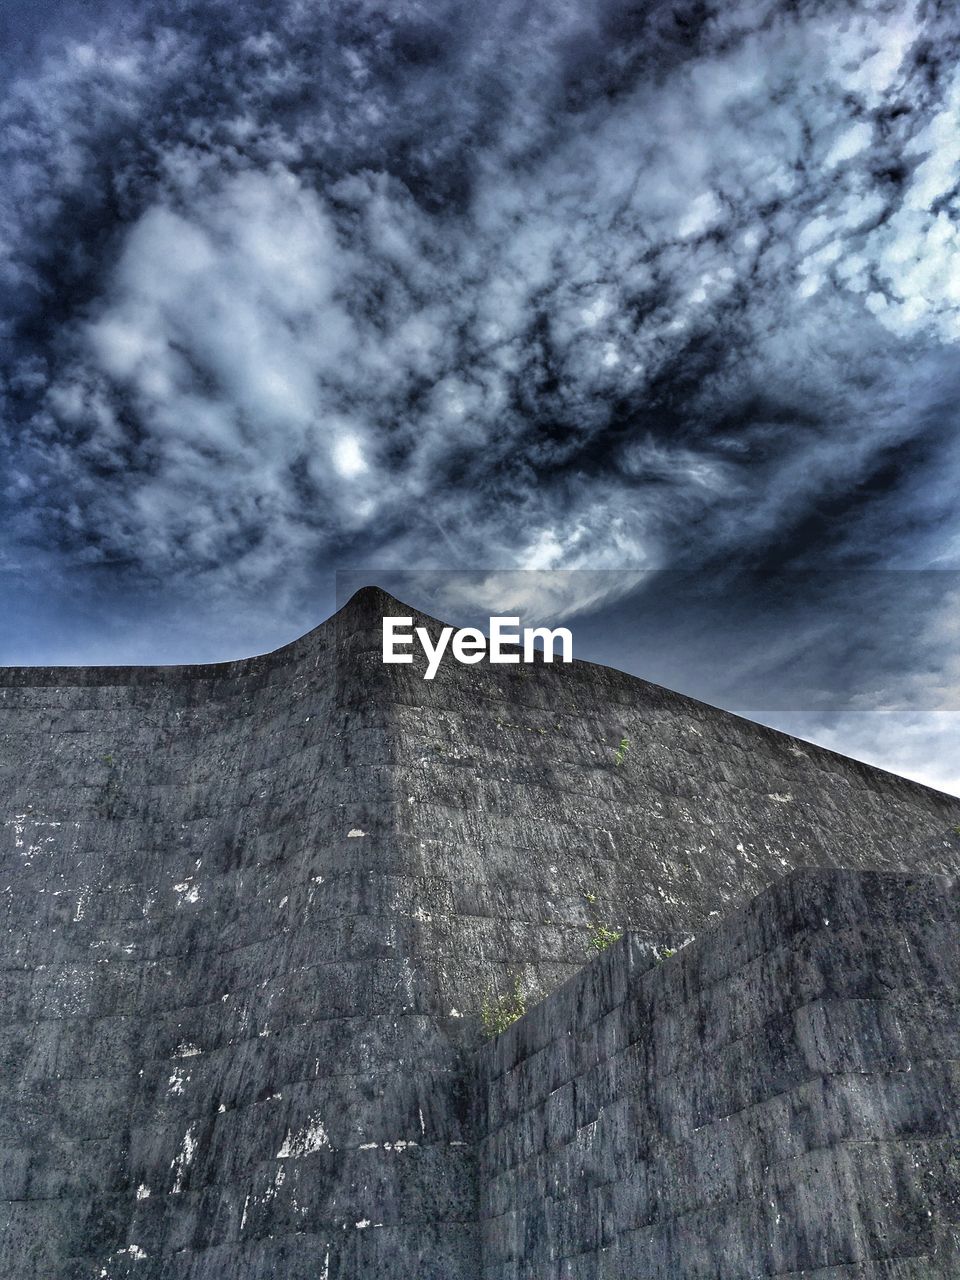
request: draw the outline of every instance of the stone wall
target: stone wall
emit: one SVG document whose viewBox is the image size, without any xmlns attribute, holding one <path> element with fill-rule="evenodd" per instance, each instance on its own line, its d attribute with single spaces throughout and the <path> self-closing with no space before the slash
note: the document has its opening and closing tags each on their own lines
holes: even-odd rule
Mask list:
<svg viewBox="0 0 960 1280">
<path fill-rule="evenodd" d="M 799 871 L 692 944 L 658 963 L 628 935 L 478 1054 L 478 1111 L 484 1280 L 678 1280 L 774 1277 L 947 1279 L 960 1274 L 960 885 L 957 879 Z"/>
<path fill-rule="evenodd" d="M 480 1040 L 479 1005 L 519 980 L 531 1004 L 579 971 L 590 955 L 590 932 L 600 924 L 633 929 L 637 947 L 676 945 L 802 862 L 960 871 L 960 802 L 602 667 L 466 668 L 451 664 L 430 684 L 411 668 L 380 665 L 380 616 L 409 610 L 371 590 L 309 636 L 266 657 L 206 667 L 0 670 L 0 1278 L 127 1280 L 301 1280 L 477 1280 L 481 1258 L 469 1056 Z M 615 749 L 624 736 L 631 748 L 619 766 Z"/>
<path fill-rule="evenodd" d="M 437 1023 L 433 979 L 415 964 L 414 893 L 387 838 L 394 796 L 385 762 L 389 705 L 359 679 L 339 679 L 358 633 L 328 626 L 275 656 L 212 668 L 4 672 L 0 736 L 4 808 L 0 884 L 2 991 L 0 1038 L 0 1275 L 55 1280 L 217 1280 L 249 1277 L 472 1276 L 476 1274 L 476 1180 L 459 1075 L 462 1052 Z"/>
</svg>

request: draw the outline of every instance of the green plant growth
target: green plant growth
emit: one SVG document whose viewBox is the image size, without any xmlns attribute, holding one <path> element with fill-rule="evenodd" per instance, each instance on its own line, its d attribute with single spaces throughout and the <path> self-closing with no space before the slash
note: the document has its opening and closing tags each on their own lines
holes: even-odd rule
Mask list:
<svg viewBox="0 0 960 1280">
<path fill-rule="evenodd" d="M 599 953 L 605 950 L 623 936 L 621 931 L 610 928 L 602 924 L 596 924 L 591 929 L 589 935 L 590 946 Z"/>
<path fill-rule="evenodd" d="M 615 754 L 615 762 L 618 767 L 622 765 L 630 748 L 629 741 L 626 737 L 622 738 L 619 746 Z"/>
<path fill-rule="evenodd" d="M 583 898 L 588 905 L 587 913 L 589 922 L 587 938 L 589 950 L 601 953 L 623 936 L 623 931 L 611 927 L 597 919 L 597 914 L 595 910 L 597 899 L 596 893 L 581 886 L 581 893 Z"/>
<path fill-rule="evenodd" d="M 494 999 L 489 995 L 484 997 L 481 1012 L 482 1025 L 488 1037 L 493 1038 L 499 1035 L 526 1013 L 526 1003 L 522 988 L 521 981 L 518 976 L 511 992 Z"/>
</svg>

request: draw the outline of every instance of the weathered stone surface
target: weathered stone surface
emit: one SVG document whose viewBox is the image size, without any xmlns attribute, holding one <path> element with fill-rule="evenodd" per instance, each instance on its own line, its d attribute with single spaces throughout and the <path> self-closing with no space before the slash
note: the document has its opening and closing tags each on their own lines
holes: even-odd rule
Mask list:
<svg viewBox="0 0 960 1280">
<path fill-rule="evenodd" d="M 960 1252 L 960 883 L 955 878 L 802 870 L 658 965 L 629 935 L 477 1055 L 484 1280 L 650 1277 L 879 1276 L 954 1277 Z"/>
<path fill-rule="evenodd" d="M 601 667 L 467 668 L 448 663 L 430 684 L 411 668 L 380 665 L 379 617 L 409 611 L 372 590 L 304 639 L 264 658 L 200 668 L 0 671 L 0 896 L 0 1196 L 4 1200 L 0 1276 L 204 1279 L 406 1277 L 474 1280 L 482 1274 L 478 1165 L 472 1125 L 472 1059 L 482 998 L 521 982 L 531 1003 L 582 969 L 596 925 L 630 927 L 632 956 L 679 945 L 800 864 L 953 872 L 960 870 L 960 802 Z M 754 1078 L 724 1057 L 711 1107 Z M 772 988 L 758 979 L 738 996 L 746 1017 L 759 1018 Z M 574 1135 L 584 1126 L 568 1101 L 552 1103 L 551 1126 Z M 781 1073 L 793 1082 L 793 1041 L 786 1041 Z M 770 1083 L 761 1076 L 746 1100 L 758 1106 Z M 715 1247 L 737 1254 L 718 1218 Z M 782 974 L 786 984 L 809 977 L 799 962 Z M 621 766 L 614 755 L 624 736 L 630 747 Z M 768 953 L 782 926 L 769 919 Z M 885 1023 L 872 1034 L 892 1047 Z"/>
</svg>

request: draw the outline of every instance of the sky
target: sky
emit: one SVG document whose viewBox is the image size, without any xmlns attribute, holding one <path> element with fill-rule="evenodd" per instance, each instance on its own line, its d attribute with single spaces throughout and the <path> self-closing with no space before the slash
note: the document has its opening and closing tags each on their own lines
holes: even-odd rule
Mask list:
<svg viewBox="0 0 960 1280">
<path fill-rule="evenodd" d="M 312 627 L 335 606 L 338 569 L 385 581 L 400 571 L 459 573 L 413 604 L 499 612 L 508 572 L 535 589 L 530 609 L 581 620 L 585 653 L 950 790 L 960 790 L 960 553 L 958 399 L 960 388 L 960 17 L 949 3 L 628 2 L 624 0 L 300 0 L 113 3 L 109 0 L 5 0 L 0 28 L 0 663 L 205 661 L 273 648 Z"/>
</svg>

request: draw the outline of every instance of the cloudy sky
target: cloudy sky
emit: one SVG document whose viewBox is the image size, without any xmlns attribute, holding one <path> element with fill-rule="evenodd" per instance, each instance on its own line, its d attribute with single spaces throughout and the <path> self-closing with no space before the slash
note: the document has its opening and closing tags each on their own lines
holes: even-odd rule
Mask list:
<svg viewBox="0 0 960 1280">
<path fill-rule="evenodd" d="M 951 4 L 582 0 L 140 0 L 5 0 L 0 26 L 0 278 L 2 282 L 0 662 L 209 660 L 274 647 L 316 624 L 335 604 L 335 569 L 534 570 L 552 576 L 554 617 L 579 609 L 589 653 L 935 783 L 960 790 L 960 514 L 960 239 L 960 21 Z"/>
</svg>

